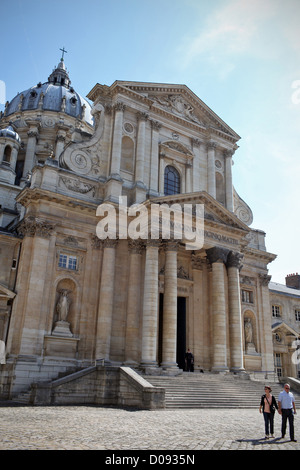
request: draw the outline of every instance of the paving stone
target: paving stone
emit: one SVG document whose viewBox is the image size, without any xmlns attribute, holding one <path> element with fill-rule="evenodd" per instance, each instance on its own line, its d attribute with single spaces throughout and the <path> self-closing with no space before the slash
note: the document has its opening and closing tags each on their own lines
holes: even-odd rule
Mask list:
<svg viewBox="0 0 300 470">
<path fill-rule="evenodd" d="M 264 424 L 263 417 L 257 410 L 249 409 L 236 410 L 212 409 L 167 410 L 147 411 L 88 406 L 52 407 L 0 406 L 0 450 L 149 450 L 189 451 L 206 450 L 300 450 L 300 442 L 290 442 L 288 432 L 285 439 L 280 439 L 281 415 L 275 414 L 275 439 L 264 440 Z M 297 414 L 295 420 L 295 434 L 300 440 L 300 422 Z"/>
</svg>

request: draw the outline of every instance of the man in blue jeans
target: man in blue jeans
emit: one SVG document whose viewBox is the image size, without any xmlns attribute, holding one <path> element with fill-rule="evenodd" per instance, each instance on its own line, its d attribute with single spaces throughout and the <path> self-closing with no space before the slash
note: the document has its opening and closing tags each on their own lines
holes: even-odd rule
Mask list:
<svg viewBox="0 0 300 470">
<path fill-rule="evenodd" d="M 290 437 L 291 441 L 297 442 L 294 436 L 294 414 L 296 414 L 296 410 L 294 396 L 292 392 L 290 392 L 290 385 L 285 383 L 284 390 L 279 394 L 278 401 L 278 411 L 281 416 L 282 414 L 282 426 L 281 428 L 282 438 L 285 438 L 287 420 L 289 420 L 289 425 Z"/>
</svg>

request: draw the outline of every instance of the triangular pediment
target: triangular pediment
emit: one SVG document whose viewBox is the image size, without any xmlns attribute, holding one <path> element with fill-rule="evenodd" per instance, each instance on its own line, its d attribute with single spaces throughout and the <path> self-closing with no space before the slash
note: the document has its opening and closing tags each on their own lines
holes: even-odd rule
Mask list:
<svg viewBox="0 0 300 470">
<path fill-rule="evenodd" d="M 177 203 L 183 206 L 185 204 L 191 204 L 194 206 L 197 204 L 204 204 L 204 222 L 206 226 L 222 227 L 229 229 L 235 230 L 243 232 L 243 237 L 250 231 L 249 227 L 245 224 L 233 213 L 227 209 L 206 192 L 202 191 L 200 192 L 180 194 L 168 196 L 157 197 L 147 201 L 146 204 L 156 203 L 157 204 L 167 204 L 170 206 Z"/>
<path fill-rule="evenodd" d="M 115 81 L 110 87 L 103 85 L 97 84 L 87 96 L 91 99 L 95 101 L 99 95 L 106 97 L 118 91 L 122 91 L 130 93 L 132 97 L 136 96 L 145 101 L 150 105 L 152 110 L 163 113 L 168 113 L 169 115 L 195 125 L 206 131 L 214 133 L 215 132 L 219 133 L 225 137 L 229 137 L 235 142 L 239 140 L 240 136 L 232 129 L 195 94 L 185 85 L 177 84 L 154 83 L 127 81 Z"/>
<path fill-rule="evenodd" d="M 298 338 L 299 336 L 299 332 L 298 332 L 284 321 L 278 321 L 272 325 L 272 331 L 275 333 L 281 331 L 282 333 L 294 336 Z"/>
</svg>

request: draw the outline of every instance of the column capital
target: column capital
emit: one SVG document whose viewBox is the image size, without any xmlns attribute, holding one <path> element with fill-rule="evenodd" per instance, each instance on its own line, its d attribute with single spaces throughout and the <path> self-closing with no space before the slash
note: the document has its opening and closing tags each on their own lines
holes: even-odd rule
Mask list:
<svg viewBox="0 0 300 470">
<path fill-rule="evenodd" d="M 199 139 L 195 138 L 191 138 L 192 147 L 194 148 L 195 147 L 200 147 L 200 146 L 202 143 L 203 142 Z"/>
<path fill-rule="evenodd" d="M 144 122 L 148 120 L 149 116 L 146 112 L 142 112 L 140 111 L 138 112 L 137 113 L 137 121 L 140 122 L 138 121 L 142 121 Z"/>
<path fill-rule="evenodd" d="M 178 251 L 180 242 L 175 240 L 171 240 L 173 239 L 163 242 L 162 246 L 163 250 L 168 251 Z"/>
<path fill-rule="evenodd" d="M 225 264 L 226 264 L 228 256 L 229 251 L 230 250 L 225 248 L 216 246 L 207 250 L 206 251 L 207 257 L 210 264 L 212 264 L 218 262 L 222 262 Z"/>
<path fill-rule="evenodd" d="M 149 246 L 149 248 L 153 247 L 156 248 L 160 248 L 161 246 L 161 240 L 159 239 L 154 239 L 148 238 L 150 239 L 147 239 L 145 244 L 147 249 Z"/>
<path fill-rule="evenodd" d="M 226 158 L 232 157 L 233 156 L 235 151 L 231 149 L 224 149 L 223 154 L 225 157 Z"/>
<path fill-rule="evenodd" d="M 242 264 L 241 263 L 244 256 L 244 255 L 238 252 L 236 252 L 230 251 L 228 255 L 227 262 L 227 267 L 234 267 L 240 270 L 242 268 Z"/>
<path fill-rule="evenodd" d="M 107 248 L 116 248 L 118 243 L 118 239 L 113 239 L 107 238 L 102 240 L 102 244 L 104 249 Z"/>
<path fill-rule="evenodd" d="M 206 261 L 205 259 L 201 257 L 196 255 L 197 254 L 192 254 L 192 268 L 196 270 L 201 270 L 202 272 L 204 265 L 205 267 Z"/>
<path fill-rule="evenodd" d="M 139 239 L 137 240 L 130 239 L 128 243 L 128 248 L 130 252 L 130 253 L 137 254 L 141 254 L 145 246 L 144 242 Z"/>
<path fill-rule="evenodd" d="M 159 131 L 161 129 L 162 125 L 160 122 L 152 120 L 150 120 L 150 123 L 153 130 Z"/>
<path fill-rule="evenodd" d="M 207 150 L 215 150 L 217 146 L 217 143 L 213 141 L 208 141 L 206 145 L 207 145 Z"/>
<path fill-rule="evenodd" d="M 271 280 L 271 276 L 267 274 L 259 274 L 259 282 L 261 286 L 268 286 L 268 285 Z"/>
<path fill-rule="evenodd" d="M 23 219 L 21 223 L 17 229 L 18 234 L 24 237 L 27 236 L 31 237 L 38 236 L 44 238 L 50 238 L 54 230 L 55 226 L 47 221 L 41 220 L 31 216 Z"/>
<path fill-rule="evenodd" d="M 117 102 L 114 106 L 114 110 L 116 111 L 120 111 L 124 112 L 125 111 L 126 105 L 125 104 L 121 102 Z"/>
</svg>

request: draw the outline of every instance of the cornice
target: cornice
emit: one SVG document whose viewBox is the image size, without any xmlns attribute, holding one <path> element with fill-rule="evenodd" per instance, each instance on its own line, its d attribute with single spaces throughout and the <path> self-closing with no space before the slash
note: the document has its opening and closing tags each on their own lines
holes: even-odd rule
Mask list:
<svg viewBox="0 0 300 470">
<path fill-rule="evenodd" d="M 176 122 L 186 127 L 199 131 L 200 130 L 218 136 L 235 144 L 241 137 L 232 129 L 198 97 L 185 85 L 156 84 L 133 82 L 129 82 L 115 81 L 111 86 L 96 84 L 86 97 L 95 102 L 100 97 L 113 99 L 116 94 L 121 94 L 131 98 L 145 105 L 149 112 L 149 117 L 155 119 L 155 115 L 163 116 Z M 149 93 L 179 94 L 183 95 L 195 106 L 201 109 L 201 112 L 218 125 L 223 127 L 223 130 L 217 127 L 211 126 L 204 126 L 198 123 L 193 122 L 176 115 L 160 107 L 151 99 L 141 94 L 143 91 Z M 151 112 L 155 114 L 152 117 Z"/>
<path fill-rule="evenodd" d="M 41 200 L 51 202 L 70 208 L 77 208 L 82 211 L 84 210 L 94 214 L 95 216 L 98 203 L 89 203 L 82 200 L 64 195 L 60 193 L 55 193 L 51 191 L 38 188 L 24 188 L 18 195 L 16 198 L 16 201 L 26 207 L 32 202 L 38 202 Z"/>
</svg>

